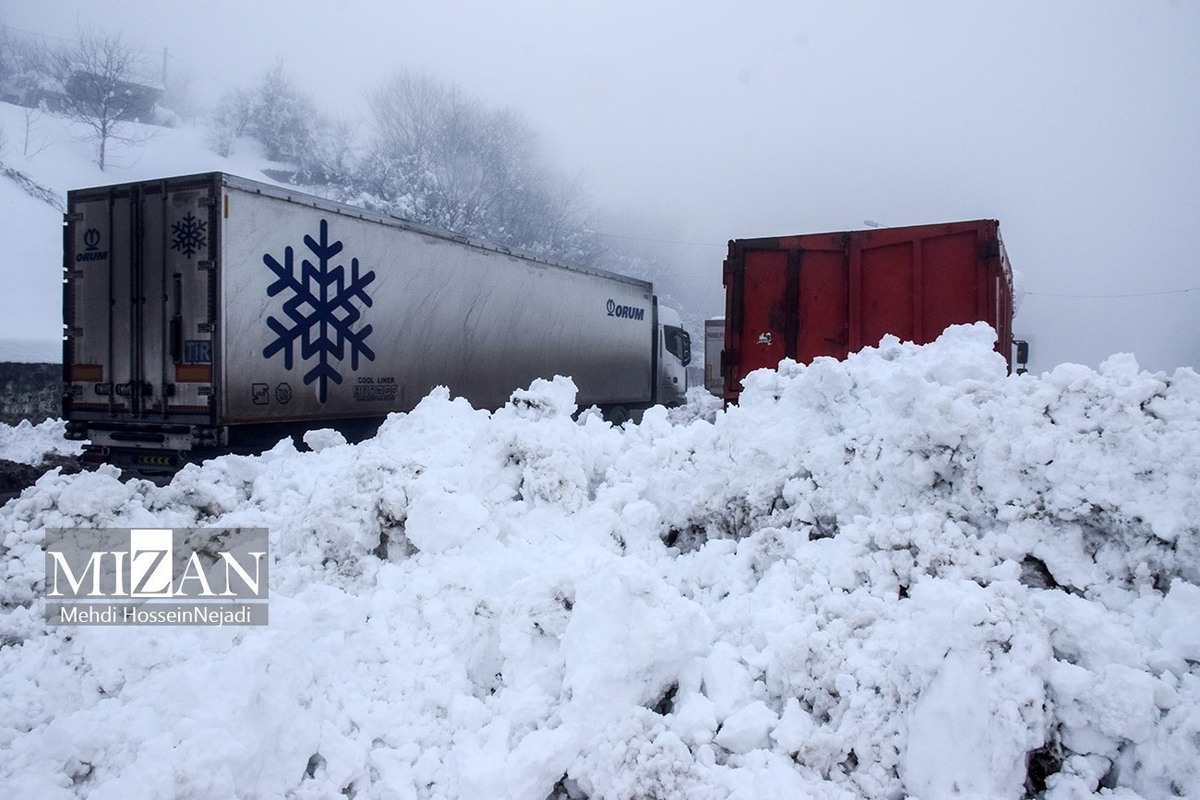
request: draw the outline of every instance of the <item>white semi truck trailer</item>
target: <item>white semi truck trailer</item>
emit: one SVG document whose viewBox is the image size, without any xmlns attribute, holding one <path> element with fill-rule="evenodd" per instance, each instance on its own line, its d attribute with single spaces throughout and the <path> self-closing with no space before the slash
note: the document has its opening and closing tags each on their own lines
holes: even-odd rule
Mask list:
<svg viewBox="0 0 1200 800">
<path fill-rule="evenodd" d="M 691 342 L 675 311 L 658 305 L 651 283 L 602 271 L 562 265 L 292 191 L 220 173 L 208 173 L 70 191 L 64 227 L 64 414 L 69 437 L 87 441 L 85 459 L 153 475 L 220 452 L 261 449 L 285 435 L 323 426 L 366 435 L 390 412 L 411 410 L 433 387 L 442 386 L 482 408 L 499 408 L 515 390 L 540 377 L 569 376 L 576 382 L 580 407 L 598 406 L 614 422 L 656 404 L 675 405 L 684 401 Z"/>
</svg>

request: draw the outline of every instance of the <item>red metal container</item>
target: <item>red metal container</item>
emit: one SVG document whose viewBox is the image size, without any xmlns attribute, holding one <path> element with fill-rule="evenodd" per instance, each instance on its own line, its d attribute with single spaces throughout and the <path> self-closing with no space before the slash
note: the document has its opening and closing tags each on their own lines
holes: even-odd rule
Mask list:
<svg viewBox="0 0 1200 800">
<path fill-rule="evenodd" d="M 725 400 L 737 401 L 743 377 L 757 368 L 775 368 L 784 357 L 807 364 L 819 356 L 842 358 L 862 348 L 878 344 L 885 333 L 920 344 L 932 342 L 950 325 L 985 321 L 998 332 L 997 350 L 1011 363 L 1012 284 L 1011 271 L 995 219 L 917 226 L 730 241 L 723 276 L 726 293 L 725 340 L 722 362 Z"/>
</svg>

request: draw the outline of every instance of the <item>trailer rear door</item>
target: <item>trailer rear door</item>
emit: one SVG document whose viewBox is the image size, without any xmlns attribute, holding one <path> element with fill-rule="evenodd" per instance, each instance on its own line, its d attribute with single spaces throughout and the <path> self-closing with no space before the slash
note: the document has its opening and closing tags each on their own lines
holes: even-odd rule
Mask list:
<svg viewBox="0 0 1200 800">
<path fill-rule="evenodd" d="M 736 400 L 744 377 L 757 368 L 774 368 L 784 357 L 807 364 L 819 356 L 841 358 L 862 348 L 875 345 L 887 334 L 922 344 L 935 340 L 949 325 L 986 321 L 998 331 L 997 350 L 1010 359 L 1011 319 L 1011 276 L 995 220 L 983 220 L 923 226 L 731 241 L 725 266 L 726 306 L 725 350 L 722 360 L 726 399 Z"/>
<path fill-rule="evenodd" d="M 132 184 L 70 192 L 64 232 L 64 318 L 66 338 L 64 344 L 65 415 L 69 420 L 102 421 L 181 422 L 209 421 L 212 414 L 216 255 L 215 184 L 212 175 Z M 137 441 L 126 441 L 123 446 L 137 446 Z M 173 449 L 186 449 L 181 441 Z"/>
</svg>

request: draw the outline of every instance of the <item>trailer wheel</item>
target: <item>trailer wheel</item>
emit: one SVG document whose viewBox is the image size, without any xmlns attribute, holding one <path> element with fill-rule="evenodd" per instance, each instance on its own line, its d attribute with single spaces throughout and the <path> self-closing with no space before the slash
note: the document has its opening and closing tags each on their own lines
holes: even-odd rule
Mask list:
<svg viewBox="0 0 1200 800">
<path fill-rule="evenodd" d="M 607 407 L 604 413 L 604 419 L 615 426 L 619 426 L 629 421 L 630 417 L 630 412 L 625 406 L 621 405 Z"/>
</svg>

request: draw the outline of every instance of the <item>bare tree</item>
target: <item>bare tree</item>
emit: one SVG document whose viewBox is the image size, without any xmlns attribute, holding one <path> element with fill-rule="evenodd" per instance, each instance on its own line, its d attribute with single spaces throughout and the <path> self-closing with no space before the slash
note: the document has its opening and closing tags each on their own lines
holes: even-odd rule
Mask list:
<svg viewBox="0 0 1200 800">
<path fill-rule="evenodd" d="M 142 48 L 125 44 L 119 35 L 103 35 L 86 33 L 79 36 L 73 44 L 53 54 L 54 71 L 64 90 L 64 109 L 69 116 L 87 126 L 90 138 L 97 142 L 96 162 L 103 171 L 108 161 L 108 148 L 111 141 L 130 143 L 143 141 L 148 137 L 128 132 L 127 123 L 134 121 L 144 110 L 153 106 L 152 89 L 139 80 L 139 68 L 144 58 Z"/>
<path fill-rule="evenodd" d="M 281 62 L 262 76 L 250 96 L 251 100 L 246 123 L 249 132 L 265 144 L 267 157 L 273 160 L 300 161 L 314 139 L 314 123 L 318 115 L 315 105 L 310 96 L 299 89 L 285 73 Z"/>
<path fill-rule="evenodd" d="M 395 155 L 403 155 L 423 153 L 432 154 L 445 125 L 444 119 L 455 114 L 454 109 L 466 103 L 457 89 L 442 83 L 424 73 L 402 72 L 394 75 L 368 95 L 380 148 Z"/>
<path fill-rule="evenodd" d="M 45 112 L 45 104 L 41 102 L 38 106 L 23 108 L 23 148 L 22 153 L 26 158 L 31 158 L 49 147 L 52 141 L 49 135 L 43 132 L 39 123 Z"/>
<path fill-rule="evenodd" d="M 368 164 L 370 188 L 385 201 L 405 204 L 417 221 L 467 233 L 472 232 L 472 220 L 464 207 L 469 190 L 466 185 L 473 164 L 469 156 L 472 121 L 480 113 L 477 104 L 463 96 L 459 90 L 422 73 L 403 72 L 394 75 L 369 94 L 375 133 Z"/>
<path fill-rule="evenodd" d="M 341 151 L 336 139 L 340 135 L 350 136 L 348 127 L 335 125 L 319 113 L 311 96 L 299 89 L 285 73 L 281 62 L 260 77 L 257 84 L 248 89 L 237 89 L 222 98 L 213 119 L 211 142 L 219 154 L 229 155 L 232 151 L 234 139 L 241 136 L 253 137 L 262 144 L 269 160 L 290 163 L 299 179 L 321 181 L 328 180 L 330 167 L 324 159 L 345 159 L 346 153 Z"/>
<path fill-rule="evenodd" d="M 357 168 L 356 161 L 359 133 L 357 125 L 345 120 L 331 122 L 322 117 L 317 121 L 315 134 L 311 150 L 305 162 L 305 172 L 309 179 L 340 186 L 345 186 L 352 182 Z"/>
<path fill-rule="evenodd" d="M 392 76 L 368 96 L 374 124 L 374 136 L 360 174 L 364 190 L 413 220 L 542 254 L 579 260 L 599 257 L 595 237 L 588 240 L 583 224 L 586 203 L 578 183 L 563 180 L 543 162 L 536 134 L 521 115 L 509 109 L 489 109 L 457 88 L 425 74 L 404 72 Z"/>
<path fill-rule="evenodd" d="M 246 128 L 249 122 L 252 104 L 252 94 L 250 90 L 238 88 L 224 95 L 218 103 L 211 120 L 210 142 L 215 151 L 225 158 L 232 154 L 235 139 L 246 134 Z"/>
</svg>

